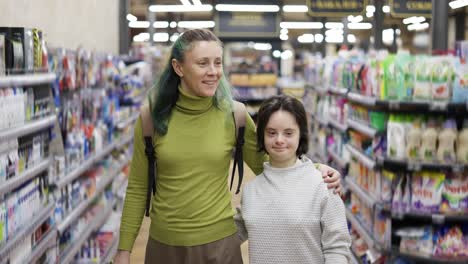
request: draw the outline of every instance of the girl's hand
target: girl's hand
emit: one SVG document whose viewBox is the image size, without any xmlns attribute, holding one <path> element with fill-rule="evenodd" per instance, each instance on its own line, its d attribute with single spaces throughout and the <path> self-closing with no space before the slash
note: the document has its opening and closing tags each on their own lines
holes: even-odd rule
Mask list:
<svg viewBox="0 0 468 264">
<path fill-rule="evenodd" d="M 343 188 L 341 184 L 341 174 L 336 170 L 326 165 L 322 164 L 318 164 L 318 168 L 321 172 L 325 183 L 327 183 L 327 187 L 330 189 L 334 189 L 334 193 L 337 194 L 341 195 L 343 190 Z"/>
</svg>

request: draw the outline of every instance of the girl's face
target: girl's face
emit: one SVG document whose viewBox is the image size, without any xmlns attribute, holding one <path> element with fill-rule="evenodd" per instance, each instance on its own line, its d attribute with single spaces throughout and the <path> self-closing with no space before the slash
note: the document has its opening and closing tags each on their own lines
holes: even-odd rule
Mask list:
<svg viewBox="0 0 468 264">
<path fill-rule="evenodd" d="M 293 115 L 286 111 L 280 110 L 273 113 L 270 117 L 264 131 L 264 142 L 265 148 L 268 153 L 270 158 L 270 162 L 273 167 L 283 168 L 293 166 L 297 159 L 296 152 L 299 146 L 300 130 L 298 125 Z"/>
<path fill-rule="evenodd" d="M 182 63 L 174 59 L 172 62 L 174 69 L 181 78 L 181 83 L 182 89 L 191 95 L 205 97 L 209 97 L 214 95 L 218 86 L 223 71 L 222 60 L 222 48 L 217 41 L 198 41 L 193 43 L 191 49 L 185 52 L 184 57 L 184 62 Z"/>
</svg>

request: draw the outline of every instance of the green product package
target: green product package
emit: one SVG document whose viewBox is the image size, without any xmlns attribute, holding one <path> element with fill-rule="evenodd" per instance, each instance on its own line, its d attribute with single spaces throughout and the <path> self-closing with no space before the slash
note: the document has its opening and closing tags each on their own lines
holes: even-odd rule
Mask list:
<svg viewBox="0 0 468 264">
<path fill-rule="evenodd" d="M 390 55 L 384 60 L 383 64 L 384 70 L 384 84 L 383 88 L 384 98 L 387 99 L 398 99 L 397 92 L 397 88 L 396 90 L 397 84 L 395 68 L 395 57 L 394 55 Z"/>
<path fill-rule="evenodd" d="M 397 85 L 396 90 L 398 100 L 407 101 L 411 101 L 413 96 L 414 84 L 415 80 L 414 71 L 414 58 L 407 54 L 397 55 L 395 62 L 396 66 L 396 81 Z"/>
</svg>

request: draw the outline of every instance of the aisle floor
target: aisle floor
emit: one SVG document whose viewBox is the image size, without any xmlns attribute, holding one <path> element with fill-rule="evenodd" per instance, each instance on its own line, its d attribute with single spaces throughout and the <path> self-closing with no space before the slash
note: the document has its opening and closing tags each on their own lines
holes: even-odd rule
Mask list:
<svg viewBox="0 0 468 264">
<path fill-rule="evenodd" d="M 131 264 L 137 264 L 144 263 L 146 245 L 147 243 L 149 233 L 150 219 L 145 217 L 142 224 L 139 235 L 136 240 L 134 248 L 131 255 Z M 243 182 L 243 185 L 254 178 L 255 174 L 248 168 L 246 164 L 244 166 L 245 170 Z M 248 242 L 244 242 L 241 247 L 244 264 L 249 264 L 248 255 Z M 240 202 L 241 193 L 237 195 L 232 194 L 232 203 L 235 208 Z M 233 190 L 237 185 L 237 174 L 234 183 Z"/>
</svg>

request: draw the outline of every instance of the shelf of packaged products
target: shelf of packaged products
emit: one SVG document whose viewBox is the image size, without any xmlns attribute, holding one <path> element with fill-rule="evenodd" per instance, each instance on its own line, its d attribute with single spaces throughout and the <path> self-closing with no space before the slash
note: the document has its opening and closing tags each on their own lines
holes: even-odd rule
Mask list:
<svg viewBox="0 0 468 264">
<path fill-rule="evenodd" d="M 346 121 L 348 127 L 358 131 L 371 138 L 374 138 L 379 132 L 375 129 L 367 125 L 355 120 L 348 118 Z"/>
<path fill-rule="evenodd" d="M 104 264 L 110 263 L 114 257 L 117 253 L 119 241 L 119 237 L 117 234 L 113 241 L 111 245 L 107 251 L 102 259 L 101 263 Z"/>
<path fill-rule="evenodd" d="M 328 124 L 334 128 L 340 131 L 341 132 L 346 132 L 348 128 L 349 127 L 345 124 L 342 124 L 331 118 L 328 119 Z"/>
<path fill-rule="evenodd" d="M 140 114 L 140 113 L 136 112 L 138 113 L 136 113 L 132 115 L 128 118 L 127 119 L 120 122 L 118 122 L 117 127 L 119 129 L 123 129 L 130 125 L 137 120 Z"/>
<path fill-rule="evenodd" d="M 70 213 L 66 216 L 64 220 L 59 223 L 57 228 L 59 233 L 61 234 L 77 219 L 82 215 L 93 201 L 101 195 L 101 194 L 120 172 L 127 163 L 121 163 L 116 170 L 112 171 L 109 175 L 105 176 L 103 180 L 98 185 L 95 192 L 91 197 L 84 200 Z"/>
<path fill-rule="evenodd" d="M 360 235 L 365 240 L 368 247 L 376 249 L 380 251 L 383 249 L 374 239 L 361 224 L 358 220 L 352 213 L 349 209 L 346 209 L 346 216 L 349 221 L 350 221 L 352 226 Z"/>
<path fill-rule="evenodd" d="M 21 125 L 12 128 L 2 129 L 0 132 L 0 141 L 4 141 L 13 138 L 18 138 L 44 129 L 50 127 L 54 125 L 56 120 L 56 115 L 51 115 L 37 120 L 28 121 Z"/>
<path fill-rule="evenodd" d="M 372 170 L 375 168 L 376 164 L 376 162 L 371 158 L 364 154 L 353 146 L 349 144 L 346 144 L 346 146 L 351 155 L 352 155 L 358 159 L 361 163 L 369 169 Z"/>
<path fill-rule="evenodd" d="M 112 212 L 113 208 L 113 204 L 106 208 L 104 213 L 94 217 L 94 218 L 88 226 L 83 232 L 80 237 L 69 246 L 63 252 L 60 256 L 59 263 L 70 263 L 74 256 L 78 253 L 82 246 L 90 236 L 94 232 L 98 230 L 105 222 L 108 218 Z"/>
<path fill-rule="evenodd" d="M 363 95 L 354 92 L 350 92 L 347 94 L 347 98 L 352 102 L 361 104 L 367 106 L 375 106 L 377 101 L 377 99 L 376 98 Z"/>
<path fill-rule="evenodd" d="M 351 175 L 349 175 L 345 177 L 345 182 L 347 186 L 347 188 L 351 190 L 354 194 L 358 196 L 361 201 L 365 203 L 368 207 L 373 208 L 374 208 L 375 205 L 379 204 L 383 209 L 384 205 L 379 200 L 369 193 L 361 188 L 355 181 Z"/>
<path fill-rule="evenodd" d="M 35 246 L 31 253 L 24 262 L 25 263 L 36 263 L 41 256 L 43 256 L 46 251 L 54 245 L 56 244 L 57 236 L 57 234 L 55 226 L 52 226 L 45 237 L 44 237 L 40 240 L 39 244 Z"/>
<path fill-rule="evenodd" d="M 115 140 L 118 141 L 115 146 L 115 149 L 120 149 L 126 145 L 132 142 L 133 138 L 133 132 L 129 134 L 131 135 L 123 136 L 120 141 L 120 138 Z"/>
<path fill-rule="evenodd" d="M 327 152 L 328 150 L 328 153 L 331 157 L 336 163 L 338 165 L 342 168 L 346 168 L 348 161 L 347 161 L 341 157 L 336 153 L 333 151 L 331 147 L 328 147 Z"/>
<path fill-rule="evenodd" d="M 384 168 L 395 169 L 399 169 L 409 171 L 433 170 L 440 171 L 445 171 L 462 172 L 468 169 L 468 164 L 456 163 L 452 164 L 430 163 L 421 161 L 416 161 L 402 160 L 385 157 L 378 157 L 377 159 L 378 163 L 382 165 Z"/>
<path fill-rule="evenodd" d="M 311 87 L 320 95 L 327 95 L 328 91 L 328 88 L 324 87 L 325 86 L 315 85 L 308 85 Z"/>
<path fill-rule="evenodd" d="M 392 255 L 401 257 L 411 261 L 417 264 L 424 263 L 439 264 L 464 264 L 468 263 L 468 257 L 460 258 L 452 257 L 454 258 L 445 258 L 434 256 L 419 256 L 399 251 L 399 249 L 393 247 L 392 251 Z"/>
<path fill-rule="evenodd" d="M 48 158 L 44 160 L 27 169 L 19 175 L 2 183 L 0 186 L 0 196 L 9 193 L 26 182 L 35 177 L 40 173 L 48 169 L 51 164 L 51 160 L 52 159 Z"/>
<path fill-rule="evenodd" d="M 13 238 L 9 240 L 2 246 L 0 246 L 0 259 L 6 259 L 11 251 L 12 250 L 17 247 L 18 243 L 20 243 L 26 236 L 30 235 L 41 225 L 50 217 L 51 217 L 54 211 L 55 207 L 55 203 L 51 203 L 46 206 L 38 213 L 32 218 L 30 222 L 26 225 L 18 232 L 14 234 Z"/>
<path fill-rule="evenodd" d="M 328 124 L 328 121 L 315 113 L 316 114 L 312 114 L 312 118 L 316 120 L 320 125 L 324 126 L 328 126 L 329 122 Z"/>
<path fill-rule="evenodd" d="M 468 223 L 468 214 L 464 213 L 450 214 L 436 213 L 430 214 L 432 213 L 409 212 L 405 213 L 396 213 L 392 212 L 392 218 L 400 220 L 410 219 L 424 221 L 430 221 L 434 224 L 455 223 Z"/>
<path fill-rule="evenodd" d="M 332 86 L 330 86 L 328 90 L 330 93 L 343 96 L 347 96 L 345 95 L 348 93 L 348 89 L 347 88 L 343 88 Z"/>
<path fill-rule="evenodd" d="M 0 79 L 0 88 L 15 86 L 29 86 L 42 84 L 47 83 L 52 83 L 56 78 L 56 74 L 54 73 L 35 73 L 35 74 L 13 75 L 1 76 Z"/>
</svg>

